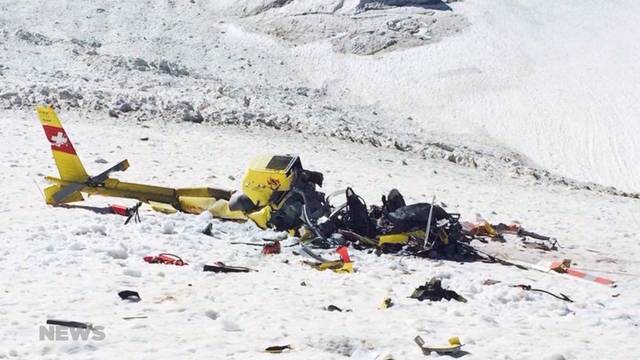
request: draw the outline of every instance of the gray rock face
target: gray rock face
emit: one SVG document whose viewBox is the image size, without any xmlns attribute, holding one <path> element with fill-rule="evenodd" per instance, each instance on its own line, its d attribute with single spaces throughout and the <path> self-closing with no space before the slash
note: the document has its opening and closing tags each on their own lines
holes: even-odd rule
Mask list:
<svg viewBox="0 0 640 360">
<path fill-rule="evenodd" d="M 168 60 L 162 60 L 157 63 L 150 64 L 154 67 L 157 68 L 160 73 L 162 73 L 177 77 L 182 76 L 189 76 L 189 71 L 184 67 L 179 64 L 167 61 Z"/>
<path fill-rule="evenodd" d="M 372 9 L 388 7 L 409 6 L 426 6 L 433 7 L 439 9 L 447 9 L 447 3 L 455 2 L 460 0 L 392 0 L 360 0 L 359 5 L 358 3 L 357 8 L 366 9 Z"/>
<path fill-rule="evenodd" d="M 186 122 L 203 123 L 204 119 L 200 112 L 191 110 L 187 110 L 183 113 L 182 120 Z"/>
<path fill-rule="evenodd" d="M 267 0 L 269 1 L 265 1 L 263 5 L 259 6 L 247 11 L 247 15 L 256 15 L 267 11 L 274 8 L 279 8 L 284 6 L 292 2 L 294 0 Z"/>
<path fill-rule="evenodd" d="M 53 41 L 46 36 L 42 34 L 38 33 L 34 33 L 24 30 L 20 29 L 15 33 L 17 38 L 35 45 L 42 46 L 48 46 L 53 44 Z"/>
<path fill-rule="evenodd" d="M 367 56 L 393 51 L 399 49 L 426 45 L 458 33 L 469 25 L 468 20 L 451 9 L 445 2 L 438 0 L 363 0 L 352 10 L 342 10 L 338 13 L 330 11 L 309 11 L 287 17 L 279 16 L 258 18 L 254 26 L 256 30 L 296 44 L 306 44 L 328 39 L 336 52 Z M 374 15 L 370 10 L 376 10 Z"/>
<path fill-rule="evenodd" d="M 120 112 L 125 113 L 133 111 L 133 110 L 132 106 L 128 103 L 126 102 L 124 102 L 120 104 L 118 109 L 119 109 Z"/>
<path fill-rule="evenodd" d="M 143 59 L 139 58 L 135 58 L 133 61 L 133 64 L 132 64 L 134 68 L 140 71 L 145 71 L 149 70 L 149 66 L 148 62 Z"/>
</svg>

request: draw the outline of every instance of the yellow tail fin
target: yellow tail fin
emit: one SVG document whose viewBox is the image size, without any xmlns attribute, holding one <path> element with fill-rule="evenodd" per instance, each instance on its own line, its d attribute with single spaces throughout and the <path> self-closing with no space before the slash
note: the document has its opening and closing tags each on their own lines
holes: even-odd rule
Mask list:
<svg viewBox="0 0 640 360">
<path fill-rule="evenodd" d="M 86 181 L 88 176 L 70 140 L 62 126 L 54 109 L 49 106 L 38 106 L 36 110 L 48 141 L 50 142 L 53 155 L 55 162 L 62 180 L 69 181 Z"/>
</svg>

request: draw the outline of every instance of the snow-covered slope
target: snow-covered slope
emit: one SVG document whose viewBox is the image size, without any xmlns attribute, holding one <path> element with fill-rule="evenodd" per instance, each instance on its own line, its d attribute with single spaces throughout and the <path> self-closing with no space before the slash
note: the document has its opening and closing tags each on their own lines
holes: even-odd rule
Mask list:
<svg viewBox="0 0 640 360">
<path fill-rule="evenodd" d="M 357 272 L 353 274 L 319 272 L 302 263 L 305 258 L 295 255 L 296 247 L 286 247 L 281 255 L 262 256 L 258 247 L 230 244 L 234 242 L 257 242 L 275 235 L 248 224 L 213 221 L 213 238 L 200 233 L 211 218 L 186 214 L 164 215 L 142 208 L 142 223 L 123 225 L 123 216 L 96 213 L 82 206 L 105 207 L 107 203 L 134 204 L 128 200 L 94 197 L 69 209 L 45 206 L 33 181 L 43 187 L 42 175 L 56 174 L 48 144 L 33 112 L 0 112 L 0 133 L 4 145 L 0 160 L 5 166 L 0 176 L 5 196 L 0 197 L 0 324 L 0 359 L 109 359 L 125 357 L 139 359 L 347 359 L 359 348 L 393 354 L 394 359 L 426 359 L 412 340 L 418 334 L 431 344 L 442 344 L 451 336 L 459 336 L 469 354 L 463 359 L 608 359 L 614 346 L 616 359 L 635 359 L 638 353 L 637 334 L 640 304 L 639 288 L 637 200 L 575 190 L 560 186 L 531 187 L 526 179 L 492 178 L 483 172 L 388 149 L 373 149 L 343 141 L 318 139 L 299 134 L 284 137 L 276 130 L 242 130 L 193 124 L 167 124 L 156 120 L 140 125 L 93 114 L 60 111 L 61 118 L 88 171 L 94 174 L 126 156 L 132 167 L 117 177 L 123 180 L 181 186 L 202 185 L 236 188 L 248 160 L 261 148 L 279 153 L 298 152 L 307 168 L 324 172 L 326 192 L 351 185 L 371 204 L 392 187 L 400 188 L 410 202 L 423 201 L 435 192 L 450 212 L 460 212 L 465 220 L 473 220 L 478 212 L 490 221 L 520 220 L 527 229 L 558 237 L 562 247 L 558 252 L 544 253 L 524 248 L 513 237 L 506 244 L 473 245 L 484 250 L 490 248 L 511 256 L 545 260 L 569 257 L 578 266 L 619 281 L 616 290 L 563 276 L 523 270 L 497 264 L 444 262 L 351 250 Z M 39 341 L 39 327 L 50 318 L 91 322 L 104 328 L 105 338 L 100 341 Z M 443 285 L 465 296 L 469 302 L 421 302 L 406 298 L 433 275 L 443 278 Z M 214 274 L 202 272 L 202 266 L 218 261 L 260 270 L 247 274 Z M 178 253 L 190 264 L 184 267 L 144 263 L 141 257 L 162 252 Z M 517 283 L 566 294 L 576 302 L 566 303 L 547 295 L 509 287 Z M 116 293 L 126 289 L 138 291 L 143 301 L 137 303 L 121 302 Z M 265 354 L 266 346 L 291 344 L 294 349 L 289 354 Z M 391 297 L 396 306 L 383 310 L 377 308 L 385 297 Z M 329 304 L 352 312 L 328 312 Z M 482 285 L 487 278 L 502 282 L 494 285 Z"/>
<path fill-rule="evenodd" d="M 632 1 L 609 5 L 593 1 L 563 3 L 550 6 L 544 1 L 499 3 L 416 1 L 414 6 L 388 6 L 412 1 L 260 0 L 202 2 L 127 2 L 114 4 L 103 0 L 86 1 L 81 7 L 72 2 L 36 1 L 0 3 L 0 106 L 27 109 L 45 101 L 140 120 L 158 117 L 288 129 L 395 148 L 512 176 L 526 176 L 582 188 L 599 188 L 593 185 L 578 184 L 553 174 L 616 186 L 628 192 L 638 192 L 639 150 L 632 137 L 638 131 L 638 108 L 633 99 L 638 92 L 637 47 L 634 41 L 633 14 L 639 5 Z"/>
<path fill-rule="evenodd" d="M 639 301 L 638 200 L 591 184 L 581 184 L 547 171 L 640 192 L 638 129 L 638 46 L 634 21 L 640 7 L 635 1 L 464 1 L 447 3 L 427 0 L 214 0 L 122 1 L 0 0 L 0 165 L 0 240 L 0 358 L 155 359 L 346 359 L 359 348 L 391 353 L 397 359 L 425 359 L 411 339 L 417 334 L 437 345 L 458 334 L 473 359 L 559 359 L 636 358 Z M 42 102 L 54 103 L 88 171 L 94 174 L 126 156 L 133 166 L 120 179 L 174 186 L 209 185 L 235 189 L 249 159 L 260 152 L 299 153 L 306 167 L 324 172 L 326 192 L 352 185 L 370 204 L 393 187 L 400 189 L 410 202 L 425 201 L 434 194 L 452 211 L 473 222 L 478 213 L 493 222 L 518 220 L 528 229 L 557 237 L 563 247 L 556 253 L 531 252 L 512 239 L 506 244 L 473 245 L 509 256 L 544 260 L 571 258 L 581 268 L 616 279 L 619 287 L 612 289 L 561 276 L 482 263 L 462 264 L 355 252 L 356 274 L 321 273 L 304 265 L 292 247 L 275 256 L 262 256 L 256 247 L 231 244 L 275 235 L 250 225 L 213 221 L 213 238 L 199 232 L 211 220 L 205 215 L 162 215 L 142 208 L 143 223 L 124 226 L 122 217 L 78 208 L 45 207 L 37 188 L 44 186 L 42 175 L 56 175 L 49 149 L 32 109 Z M 89 321 L 105 327 L 105 341 L 71 342 L 38 341 L 38 328 L 48 318 Z M 432 276 L 443 277 L 445 285 L 468 297 L 469 303 L 419 303 L 406 297 Z M 218 261 L 257 268 L 258 273 L 218 275 L 202 273 L 202 264 Z M 140 257 L 166 251 L 180 254 L 191 264 L 184 268 L 145 264 Z M 520 283 L 570 295 L 574 304 L 508 286 Z M 142 303 L 123 303 L 115 294 L 124 288 L 140 291 Z M 288 344 L 295 348 L 289 354 L 265 354 L 265 346 Z M 126 201 L 95 197 L 80 205 L 102 206 Z M 397 306 L 381 311 L 377 307 L 387 295 Z M 340 313 L 323 310 L 330 304 L 354 311 Z M 486 279 L 501 280 L 498 285 L 482 285 Z M 138 314 L 147 318 L 124 320 Z"/>
<path fill-rule="evenodd" d="M 469 134 L 507 146 L 522 153 L 539 166 L 570 177 L 612 185 L 631 191 L 640 191 L 640 143 L 636 140 L 640 130 L 640 106 L 636 99 L 640 94 L 640 47 L 638 40 L 637 15 L 640 11 L 640 3 L 632 0 L 611 2 L 593 1 L 517 1 L 491 2 L 470 0 L 450 5 L 454 11 L 465 15 L 472 24 L 458 35 L 432 45 L 396 52 L 373 58 L 366 58 L 332 54 L 329 48 L 313 45 L 298 50 L 302 59 L 300 67 L 319 83 L 326 83 L 335 89 L 349 90 L 356 102 L 382 105 L 399 116 L 413 116 L 416 125 L 407 131 Z"/>
</svg>

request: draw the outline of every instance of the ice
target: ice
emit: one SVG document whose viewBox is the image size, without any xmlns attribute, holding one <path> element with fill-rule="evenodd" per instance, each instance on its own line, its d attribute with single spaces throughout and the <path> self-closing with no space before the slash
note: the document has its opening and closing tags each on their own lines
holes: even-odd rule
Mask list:
<svg viewBox="0 0 640 360">
<path fill-rule="evenodd" d="M 636 358 L 639 298 L 638 200 L 626 193 L 640 190 L 638 72 L 637 1 L 511 2 L 465 1 L 429 6 L 386 7 L 381 0 L 364 12 L 359 1 L 302 0 L 284 1 L 245 0 L 134 2 L 33 0 L 0 2 L 0 133 L 2 137 L 0 226 L 3 244 L 0 266 L 0 358 L 116 358 L 126 353 L 154 359 L 263 359 L 282 356 L 263 353 L 266 346 L 291 344 L 294 349 L 282 359 L 342 359 L 361 349 L 388 352 L 398 359 L 425 359 L 412 339 L 419 334 L 431 345 L 446 344 L 448 337 L 459 336 L 469 359 L 559 359 Z M 45 206 L 40 191 L 46 184 L 45 175 L 58 176 L 49 147 L 33 111 L 36 104 L 52 101 L 90 175 L 105 170 L 101 160 L 130 159 L 130 169 L 112 176 L 127 181 L 179 187 L 208 186 L 237 190 L 249 159 L 261 153 L 299 154 L 307 168 L 325 173 L 324 192 L 351 186 L 372 205 L 395 186 L 412 202 L 429 201 L 434 194 L 465 220 L 474 221 L 477 213 L 491 222 L 517 220 L 525 227 L 557 237 L 562 247 L 552 254 L 519 248 L 515 238 L 504 244 L 472 243 L 479 248 L 536 261 L 569 258 L 595 274 L 614 278 L 619 286 L 613 289 L 563 275 L 492 264 L 437 261 L 351 250 L 357 273 L 339 274 L 312 269 L 287 246 L 279 256 L 262 256 L 259 247 L 229 244 L 287 236 L 246 223 L 215 221 L 210 215 L 160 214 L 143 205 L 140 210 L 142 223 L 123 225 L 124 218 L 105 209 L 109 203 L 136 204 L 127 200 L 91 196 L 67 207 Z M 54 343 L 34 341 L 34 334 L 49 316 L 105 325 L 107 337 L 103 342 Z M 469 302 L 420 302 L 406 298 L 433 276 L 444 278 L 444 285 L 469 298 Z M 259 269 L 248 274 L 208 274 L 201 267 L 214 261 Z M 144 263 L 142 256 L 174 252 L 190 264 L 184 267 Z M 134 289 L 145 295 L 142 303 L 123 305 L 115 296 L 120 289 Z M 510 287 L 518 283 L 570 296 L 574 303 Z M 396 305 L 381 311 L 378 306 L 388 295 Z M 341 313 L 322 310 L 330 304 L 354 311 Z M 213 237 L 199 233 L 211 221 Z M 125 321 L 123 317 L 142 314 L 148 318 Z M 499 280 L 498 285 L 481 285 L 485 279 Z"/>
</svg>

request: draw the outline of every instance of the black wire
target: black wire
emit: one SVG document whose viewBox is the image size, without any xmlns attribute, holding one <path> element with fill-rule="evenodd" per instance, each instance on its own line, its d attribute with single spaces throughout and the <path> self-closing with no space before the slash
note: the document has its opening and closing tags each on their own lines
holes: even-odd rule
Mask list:
<svg viewBox="0 0 640 360">
<path fill-rule="evenodd" d="M 512 285 L 512 287 L 517 287 L 527 291 L 535 291 L 544 293 L 552 296 L 558 299 L 569 302 L 573 303 L 574 301 L 564 294 L 560 293 L 557 295 L 545 290 L 541 289 L 532 288 L 530 285 L 518 284 L 520 285 Z"/>
</svg>

